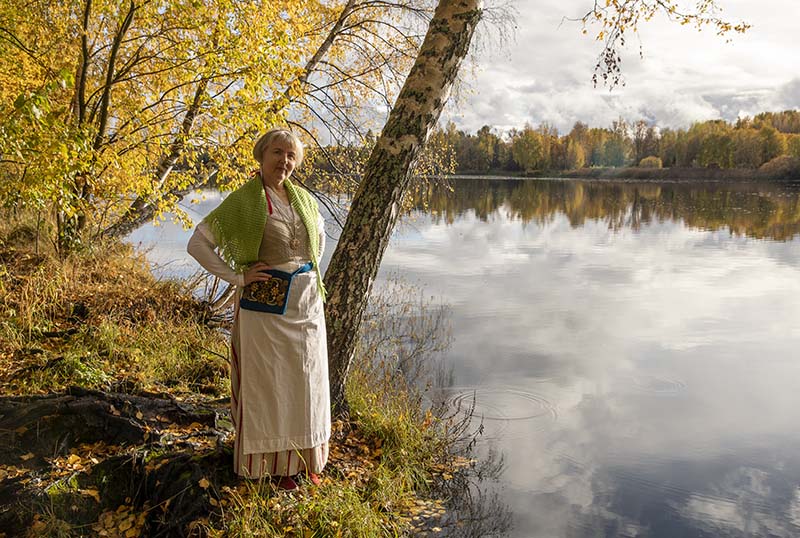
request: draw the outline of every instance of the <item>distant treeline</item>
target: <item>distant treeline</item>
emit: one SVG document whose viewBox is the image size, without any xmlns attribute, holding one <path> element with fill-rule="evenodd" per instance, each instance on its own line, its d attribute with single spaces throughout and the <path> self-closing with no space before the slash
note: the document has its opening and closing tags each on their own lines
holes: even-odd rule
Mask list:
<svg viewBox="0 0 800 538">
<path fill-rule="evenodd" d="M 767 164 L 771 172 L 780 173 L 783 168 L 796 169 L 800 162 L 800 110 L 788 110 L 781 112 L 765 112 L 750 118 L 741 118 L 734 123 L 718 120 L 699 122 L 686 129 L 659 129 L 642 119 L 631 124 L 622 119 L 614 122 L 610 128 L 592 127 L 578 121 L 568 134 L 561 136 L 555 128 L 545 123 L 535 127 L 527 125 L 520 130 L 513 129 L 501 136 L 491 126 L 484 126 L 474 134 L 458 130 L 452 122 L 432 135 L 435 141 L 453 148 L 456 173 L 515 173 L 537 171 L 565 171 L 591 167 L 696 168 L 757 169 Z"/>
</svg>

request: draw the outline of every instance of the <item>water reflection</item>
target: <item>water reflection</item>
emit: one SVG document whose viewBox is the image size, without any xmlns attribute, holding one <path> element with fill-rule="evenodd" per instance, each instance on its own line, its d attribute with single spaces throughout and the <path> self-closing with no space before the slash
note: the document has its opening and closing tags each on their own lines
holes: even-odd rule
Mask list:
<svg viewBox="0 0 800 538">
<path fill-rule="evenodd" d="M 545 224 L 560 214 L 566 216 L 571 226 L 580 227 L 590 220 L 600 220 L 616 231 L 625 228 L 636 230 L 653 222 L 682 221 L 688 226 L 708 230 L 728 230 L 732 233 L 758 238 L 786 240 L 800 233 L 800 184 L 747 183 L 743 184 L 683 182 L 670 183 L 537 180 L 493 180 L 455 179 L 450 184 L 458 186 L 451 191 L 440 187 L 432 188 L 425 201 L 436 216 L 435 222 L 445 221 L 451 223 L 469 211 L 484 222 L 501 209 L 509 219 Z"/>
<path fill-rule="evenodd" d="M 512 516 L 509 507 L 503 498 L 490 484 L 496 484 L 504 470 L 503 456 L 495 452 L 491 452 L 475 462 L 468 471 L 457 474 L 452 480 L 444 482 L 439 493 L 448 500 L 446 514 L 434 522 L 441 532 L 428 532 L 426 536 L 441 536 L 445 538 L 481 538 L 506 535 L 511 527 Z"/>
<path fill-rule="evenodd" d="M 796 351 L 800 342 L 800 218 L 797 186 L 570 183 L 558 181 L 462 181 L 451 195 L 431 193 L 432 215 L 418 213 L 412 222 L 401 226 L 384 259 L 382 270 L 400 272 L 451 306 L 454 341 L 445 359 L 452 367 L 451 386 L 440 387 L 440 397 L 455 407 L 474 396 L 485 431 L 478 450 L 502 453 L 506 464 L 497 493 L 512 511 L 512 536 L 681 536 L 800 536 L 800 434 L 794 424 L 800 397 L 794 382 L 800 374 Z"/>
</svg>

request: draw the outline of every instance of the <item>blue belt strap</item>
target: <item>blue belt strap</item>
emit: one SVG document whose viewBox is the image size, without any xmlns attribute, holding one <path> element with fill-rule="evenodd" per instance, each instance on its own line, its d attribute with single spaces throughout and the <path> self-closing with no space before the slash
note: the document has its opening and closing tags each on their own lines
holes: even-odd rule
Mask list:
<svg viewBox="0 0 800 538">
<path fill-rule="evenodd" d="M 268 274 L 286 279 L 290 279 L 295 275 L 311 271 L 313 268 L 313 262 L 308 262 L 291 273 L 283 271 L 272 269 L 261 271 Z"/>
</svg>

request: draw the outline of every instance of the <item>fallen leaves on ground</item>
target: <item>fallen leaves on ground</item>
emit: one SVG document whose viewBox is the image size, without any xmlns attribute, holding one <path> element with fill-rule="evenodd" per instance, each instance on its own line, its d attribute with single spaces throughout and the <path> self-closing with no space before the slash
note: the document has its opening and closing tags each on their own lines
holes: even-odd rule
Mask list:
<svg viewBox="0 0 800 538">
<path fill-rule="evenodd" d="M 0 465 L 0 482 L 1 482 L 7 479 L 13 479 L 26 474 L 30 472 L 29 469 L 24 468 L 11 465 Z"/>
<path fill-rule="evenodd" d="M 356 430 L 351 430 L 343 441 L 339 443 L 331 443 L 329 458 L 329 464 L 334 466 L 349 480 L 358 484 L 365 483 L 369 480 L 371 473 L 379 464 L 382 453 L 382 447 L 375 448 Z"/>
<path fill-rule="evenodd" d="M 100 537 L 117 538 L 132 538 L 143 536 L 143 532 L 147 517 L 148 506 L 146 504 L 143 510 L 137 512 L 130 505 L 122 504 L 114 511 L 109 510 L 102 513 L 92 528 Z"/>
<path fill-rule="evenodd" d="M 51 465 L 50 474 L 51 479 L 56 479 L 77 472 L 90 472 L 91 468 L 107 457 L 120 453 L 124 449 L 115 445 L 108 445 L 102 441 L 94 443 L 86 443 L 72 449 L 69 455 L 53 458 L 46 458 Z"/>
</svg>

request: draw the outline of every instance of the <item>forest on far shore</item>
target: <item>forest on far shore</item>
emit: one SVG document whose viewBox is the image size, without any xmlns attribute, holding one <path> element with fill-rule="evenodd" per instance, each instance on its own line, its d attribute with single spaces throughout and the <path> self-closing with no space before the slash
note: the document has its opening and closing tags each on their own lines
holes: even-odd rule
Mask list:
<svg viewBox="0 0 800 538">
<path fill-rule="evenodd" d="M 570 132 L 563 136 L 553 127 L 545 123 L 535 127 L 526 124 L 521 130 L 514 129 L 502 135 L 490 126 L 484 126 L 474 134 L 458 130 L 452 122 L 432 135 L 433 144 L 451 148 L 455 173 L 521 173 L 537 171 L 568 171 L 592 167 L 695 168 L 755 170 L 764 167 L 775 173 L 800 171 L 800 110 L 788 110 L 780 112 L 763 112 L 752 118 L 740 118 L 734 124 L 723 120 L 712 120 L 694 123 L 687 129 L 660 129 L 644 120 L 630 123 L 621 118 L 608 127 L 592 127 L 577 121 Z"/>
</svg>

